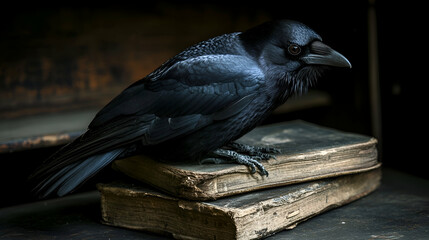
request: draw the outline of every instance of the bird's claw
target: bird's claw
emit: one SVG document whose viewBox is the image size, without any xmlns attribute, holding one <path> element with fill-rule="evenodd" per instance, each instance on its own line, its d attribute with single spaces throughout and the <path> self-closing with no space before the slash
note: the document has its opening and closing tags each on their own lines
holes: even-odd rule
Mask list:
<svg viewBox="0 0 429 240">
<path fill-rule="evenodd" d="M 273 155 L 267 154 L 256 156 L 248 156 L 231 150 L 221 149 L 216 149 L 212 154 L 213 156 L 204 159 L 199 162 L 202 163 L 217 163 L 215 164 L 224 163 L 238 163 L 246 166 L 250 168 L 250 173 L 252 174 L 256 173 L 256 169 L 258 169 L 261 176 L 268 176 L 268 172 L 265 168 L 258 160 L 265 160 L 269 159 Z"/>
<path fill-rule="evenodd" d="M 271 147 L 267 147 L 251 146 L 246 144 L 234 142 L 230 142 L 232 143 L 227 144 L 225 148 L 233 150 L 239 153 L 241 153 L 252 156 L 256 156 L 260 157 L 261 156 L 263 160 L 267 160 L 271 158 L 275 158 L 276 157 L 272 154 L 278 154 L 282 152 L 279 149 Z"/>
</svg>

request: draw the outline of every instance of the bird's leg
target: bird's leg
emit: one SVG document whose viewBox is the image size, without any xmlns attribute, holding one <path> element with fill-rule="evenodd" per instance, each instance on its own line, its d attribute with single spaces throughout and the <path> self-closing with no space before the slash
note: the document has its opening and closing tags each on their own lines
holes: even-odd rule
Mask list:
<svg viewBox="0 0 429 240">
<path fill-rule="evenodd" d="M 199 162 L 204 163 L 217 163 L 215 164 L 224 163 L 236 163 L 245 165 L 249 167 L 253 175 L 256 171 L 256 167 L 258 169 L 261 176 L 268 176 L 268 172 L 266 171 L 264 166 L 259 162 L 260 158 L 256 156 L 251 157 L 253 156 L 244 155 L 232 150 L 222 149 L 218 149 L 214 151 L 207 157 Z"/>
<path fill-rule="evenodd" d="M 238 153 L 244 154 L 256 157 L 259 160 L 267 160 L 272 158 L 276 159 L 275 155 L 272 154 L 279 154 L 280 150 L 276 148 L 268 147 L 263 147 L 253 146 L 235 142 L 230 142 L 232 143 L 228 143 L 225 147 L 228 149 L 234 150 Z"/>
</svg>

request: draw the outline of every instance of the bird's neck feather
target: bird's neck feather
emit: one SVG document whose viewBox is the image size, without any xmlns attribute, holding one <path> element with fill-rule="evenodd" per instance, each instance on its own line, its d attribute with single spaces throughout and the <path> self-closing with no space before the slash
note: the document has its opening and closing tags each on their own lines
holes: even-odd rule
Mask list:
<svg viewBox="0 0 429 240">
<path fill-rule="evenodd" d="M 307 93 L 308 89 L 315 84 L 317 80 L 321 75 L 324 69 L 323 67 L 317 66 L 308 66 L 301 68 L 297 71 L 291 72 L 285 72 L 276 74 L 276 79 L 272 79 L 270 82 L 276 83 L 272 86 L 273 106 L 275 108 L 285 103 L 289 97 L 295 94 L 300 95 Z"/>
</svg>

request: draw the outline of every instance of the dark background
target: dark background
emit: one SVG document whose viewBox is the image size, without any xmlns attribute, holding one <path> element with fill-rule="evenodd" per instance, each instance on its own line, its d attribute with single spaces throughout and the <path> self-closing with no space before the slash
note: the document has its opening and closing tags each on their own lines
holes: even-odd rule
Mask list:
<svg viewBox="0 0 429 240">
<path fill-rule="evenodd" d="M 425 16 L 419 13 L 424 7 L 409 1 L 405 4 L 377 1 L 374 5 L 364 1 L 302 1 L 296 2 L 282 1 L 245 2 L 235 1 L 211 1 L 202 3 L 195 1 L 158 1 L 150 4 L 125 3 L 96 5 L 64 4 L 58 6 L 34 4 L 22 6 L 14 5 L 0 9 L 0 118 L 3 123 L 42 114 L 60 114 L 64 112 L 92 108 L 100 108 L 129 84 L 143 77 L 170 57 L 196 42 L 224 33 L 244 30 L 268 20 L 288 18 L 303 22 L 320 34 L 325 42 L 348 58 L 353 65 L 353 69 L 333 69 L 325 74 L 314 88 L 328 96 L 328 103 L 314 105 L 275 114 L 266 123 L 300 119 L 341 130 L 375 136 L 379 139 L 379 154 L 384 166 L 395 168 L 428 179 L 424 166 L 425 162 L 426 103 L 425 96 L 427 39 L 423 21 Z M 18 151 L 12 150 L 0 152 L 0 187 L 2 191 L 0 207 L 31 201 L 26 184 L 26 176 L 42 161 L 61 146 L 51 146 Z M 378 115 L 382 117 L 380 124 L 374 126 L 372 109 L 376 103 L 370 98 L 368 39 L 368 14 L 371 9 L 376 11 L 379 65 L 379 90 L 377 95 L 381 103 Z M 101 175 L 102 179 L 110 176 L 111 172 Z M 95 188 L 90 182 L 84 189 Z"/>
</svg>

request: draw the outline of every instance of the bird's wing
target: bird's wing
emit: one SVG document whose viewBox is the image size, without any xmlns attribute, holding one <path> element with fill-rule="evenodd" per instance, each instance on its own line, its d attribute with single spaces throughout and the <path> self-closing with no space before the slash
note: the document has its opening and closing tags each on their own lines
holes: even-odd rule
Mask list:
<svg viewBox="0 0 429 240">
<path fill-rule="evenodd" d="M 218 55 L 209 57 L 198 57 L 175 63 L 154 80 L 150 79 L 144 79 L 126 89 L 97 114 L 86 133 L 56 153 L 37 171 L 35 175 L 48 176 L 65 167 L 74 164 L 94 155 L 110 151 L 138 140 L 142 141 L 144 145 L 152 145 L 183 135 L 191 133 L 216 121 L 225 119 L 239 112 L 254 99 L 256 90 L 261 85 L 262 74 L 252 61 L 242 56 Z"/>
<path fill-rule="evenodd" d="M 99 112 L 91 123 L 89 129 L 101 126 L 112 119 L 128 115 L 141 114 L 154 114 L 160 117 L 172 117 L 196 114 L 209 115 L 220 111 L 249 95 L 255 93 L 262 83 L 263 75 L 258 66 L 251 60 L 245 57 L 236 55 L 209 55 L 205 56 L 201 56 L 177 62 L 163 72 L 152 78 L 146 78 L 132 85 L 121 93 Z"/>
<path fill-rule="evenodd" d="M 129 87 L 99 112 L 89 126 L 89 131 L 103 129 L 110 133 L 110 123 L 117 119 L 136 118 L 140 116 L 151 116 L 155 117 L 141 136 L 144 145 L 150 145 L 159 143 L 181 135 L 188 134 L 210 124 L 211 122 L 225 119 L 238 113 L 254 99 L 263 79 L 263 75 L 258 66 L 251 59 L 237 55 L 206 55 L 192 58 L 177 62 L 154 78 L 145 79 L 140 82 Z M 127 126 L 127 129 L 135 128 L 138 132 L 142 133 L 138 126 Z M 122 141 L 129 141 L 128 137 L 121 137 Z"/>
</svg>

